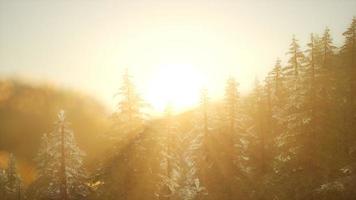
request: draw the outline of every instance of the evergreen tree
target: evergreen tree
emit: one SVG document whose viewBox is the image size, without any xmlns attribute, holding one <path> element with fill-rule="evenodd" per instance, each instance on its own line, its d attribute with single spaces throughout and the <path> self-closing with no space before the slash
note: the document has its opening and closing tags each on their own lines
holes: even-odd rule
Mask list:
<svg viewBox="0 0 356 200">
<path fill-rule="evenodd" d="M 307 192 L 309 181 L 305 184 L 301 184 L 303 178 L 308 178 L 305 174 L 309 156 L 305 151 L 305 150 L 311 146 L 307 144 L 310 138 L 306 130 L 306 125 L 310 123 L 310 115 L 306 106 L 307 100 L 306 95 L 308 91 L 308 85 L 305 85 L 306 66 L 304 65 L 305 57 L 301 51 L 297 41 L 294 36 L 288 53 L 290 56 L 288 63 L 288 65 L 283 69 L 284 73 L 286 87 L 288 88 L 286 102 L 283 106 L 281 113 L 282 126 L 285 127 L 282 134 L 279 135 L 277 139 L 278 152 L 277 157 L 277 174 L 280 178 L 281 190 L 288 191 L 284 193 L 289 195 L 282 198 L 302 199 Z"/>
<path fill-rule="evenodd" d="M 321 122 L 327 120 L 327 117 L 325 111 L 322 107 L 324 101 L 327 101 L 327 96 L 322 96 L 323 84 L 322 86 L 323 78 L 326 73 L 323 67 L 323 63 L 319 61 L 325 59 L 325 52 L 321 52 L 320 39 L 311 33 L 310 41 L 307 45 L 307 56 L 304 75 L 304 85 L 306 98 L 303 106 L 305 111 L 304 118 L 304 123 L 302 139 L 300 142 L 303 146 L 303 153 L 301 156 L 305 157 L 305 163 L 303 167 L 306 172 L 312 175 L 313 179 L 310 180 L 310 188 L 317 187 L 320 183 L 323 174 L 325 174 L 325 168 L 321 164 L 322 162 L 321 157 L 323 153 L 322 149 L 323 143 L 319 142 L 319 138 L 325 138 L 326 129 L 321 126 Z"/>
<path fill-rule="evenodd" d="M 234 196 L 242 195 L 242 184 L 244 175 L 243 174 L 244 168 L 243 170 L 244 151 L 243 140 L 242 115 L 241 110 L 239 107 L 239 98 L 238 85 L 237 81 L 233 78 L 229 78 L 227 81 L 225 91 L 225 111 L 226 129 L 223 129 L 220 138 L 224 147 L 222 149 L 221 162 L 223 162 L 224 169 L 223 174 L 227 187 L 225 193 L 228 195 L 224 198 L 233 199 Z"/>
<path fill-rule="evenodd" d="M 356 127 L 356 105 L 355 101 L 356 87 L 356 17 L 354 17 L 351 24 L 348 28 L 343 34 L 345 38 L 345 42 L 341 49 L 341 55 L 343 60 L 344 72 L 344 77 L 345 83 L 344 88 L 347 88 L 345 92 L 346 98 L 346 104 L 344 108 L 345 116 L 345 129 L 346 127 L 345 134 L 345 147 L 349 148 L 354 145 L 349 141 L 355 141 L 356 137 L 354 136 L 353 131 Z"/>
<path fill-rule="evenodd" d="M 83 167 L 83 158 L 84 154 L 78 147 L 75 141 L 73 132 L 69 127 L 69 122 L 67 122 L 64 111 L 60 111 L 53 131 L 49 134 L 43 134 L 41 147 L 36 158 L 38 173 L 38 177 L 31 187 L 31 196 L 35 199 L 51 199 L 70 200 L 86 199 L 89 194 L 90 190 L 87 184 L 87 179 L 85 171 Z"/>
<path fill-rule="evenodd" d="M 237 87 L 238 89 L 238 84 L 234 78 L 229 78 L 226 85 L 225 92 L 225 97 L 226 115 L 226 119 L 228 123 L 228 131 L 231 133 L 236 131 L 238 127 L 237 126 L 238 120 L 237 115 L 238 117 L 238 107 L 239 95 Z"/>
<path fill-rule="evenodd" d="M 110 131 L 115 132 L 114 139 L 117 139 L 117 143 L 115 143 L 110 155 L 106 156 L 96 175 L 96 179 L 103 183 L 97 190 L 103 195 L 101 198 L 106 199 L 118 198 L 125 199 L 129 199 L 141 195 L 134 191 L 134 186 L 141 183 L 141 176 L 148 172 L 147 169 L 146 162 L 151 162 L 146 155 L 151 149 L 146 148 L 147 143 L 156 145 L 156 138 L 158 141 L 158 135 L 151 135 L 152 131 L 146 129 L 148 128 L 144 125 L 145 117 L 143 109 L 146 105 L 138 94 L 128 71 L 127 69 L 123 75 L 122 84 L 118 93 L 119 99 L 117 106 L 117 110 L 113 115 L 113 129 Z M 156 187 L 156 191 L 152 191 L 152 197 L 157 190 Z M 157 186 L 157 184 L 152 184 L 153 186 Z"/>
<path fill-rule="evenodd" d="M 285 69 L 284 67 L 284 73 L 288 76 L 292 76 L 295 78 L 297 78 L 299 76 L 303 61 L 304 61 L 304 56 L 301 50 L 300 49 L 300 45 L 298 44 L 298 40 L 293 36 L 288 53 L 287 53 L 290 57 L 288 61 L 288 65 L 289 64 Z"/>
<path fill-rule="evenodd" d="M 269 72 L 265 80 L 267 88 L 271 99 L 271 107 L 272 107 L 276 106 L 280 108 L 282 103 L 284 94 L 285 94 L 285 90 L 283 86 L 283 76 L 282 71 L 281 60 L 279 59 L 277 59 L 275 64 L 271 72 Z"/>
<path fill-rule="evenodd" d="M 175 135 L 175 143 L 170 144 L 175 148 L 167 155 L 167 159 L 166 166 L 170 162 L 168 173 L 162 175 L 162 182 L 160 183 L 162 186 L 166 186 L 169 190 L 169 194 L 165 195 L 158 199 L 185 200 L 192 200 L 196 199 L 200 196 L 205 194 L 205 187 L 201 186 L 200 180 L 197 173 L 197 162 L 196 153 L 201 147 L 201 135 L 194 136 L 180 133 Z"/>
<path fill-rule="evenodd" d="M 22 191 L 23 191 L 22 187 L 22 183 L 16 167 L 16 162 L 15 158 L 13 154 L 10 154 L 9 157 L 8 166 L 5 172 L 5 176 L 7 177 L 4 177 L 5 183 L 5 196 L 4 194 L 5 200 L 19 200 L 23 198 L 23 196 Z"/>
<path fill-rule="evenodd" d="M 178 167 L 175 158 L 176 158 L 175 149 L 174 150 L 176 139 L 177 139 L 178 125 L 173 118 L 172 113 L 172 106 L 168 104 L 165 110 L 164 129 L 165 133 L 160 137 L 161 143 L 161 149 L 160 154 L 161 158 L 160 165 L 160 171 L 161 171 L 159 175 L 161 179 L 157 186 L 158 187 L 156 195 L 157 195 L 158 199 L 170 199 L 172 194 L 178 188 L 178 183 L 174 182 L 177 181 L 174 179 L 175 173 L 173 169 Z"/>
<path fill-rule="evenodd" d="M 275 190 L 275 164 L 274 162 L 276 151 L 274 139 L 279 136 L 278 131 L 281 131 L 280 127 L 277 128 L 276 120 L 278 119 L 273 116 L 274 111 L 280 111 L 280 109 L 272 109 L 278 106 L 274 93 L 275 88 L 270 85 L 275 85 L 273 76 L 270 76 L 266 81 L 265 86 L 261 85 L 258 80 L 255 81 L 255 85 L 252 92 L 248 97 L 245 105 L 248 109 L 247 111 L 249 118 L 249 125 L 247 137 L 248 142 L 246 151 L 248 172 L 249 181 L 250 185 L 249 190 L 251 199 L 273 199 Z M 279 64 L 277 61 L 277 68 Z"/>
<path fill-rule="evenodd" d="M 334 52 L 336 48 L 333 44 L 333 41 L 330 33 L 330 29 L 327 27 L 325 30 L 321 39 L 320 46 L 321 44 L 321 52 L 320 50 L 321 56 L 321 60 L 323 68 L 329 68 L 332 66 L 333 58 L 335 54 L 335 52 Z"/>
<path fill-rule="evenodd" d="M 115 112 L 113 116 L 114 118 L 114 130 L 115 134 L 122 134 L 126 135 L 132 133 L 136 133 L 142 131 L 143 125 L 144 116 L 142 110 L 145 104 L 141 98 L 138 94 L 132 80 L 131 74 L 130 76 L 129 72 L 127 68 L 122 77 L 122 84 L 119 90 L 119 92 L 115 95 L 119 96 L 120 100 L 117 105 L 117 112 Z M 114 137 L 118 137 L 117 135 Z"/>
<path fill-rule="evenodd" d="M 256 78 L 254 88 L 249 103 L 252 104 L 251 117 L 254 122 L 253 125 L 249 130 L 251 134 L 249 135 L 254 138 L 252 139 L 250 144 L 255 144 L 258 149 L 256 153 L 259 154 L 253 156 L 256 157 L 255 161 L 257 162 L 257 166 L 255 168 L 260 176 L 266 172 L 266 168 L 267 162 L 266 157 L 266 147 L 267 131 L 265 125 L 265 113 L 266 111 L 265 100 L 263 96 L 263 89 L 258 80 Z"/>
<path fill-rule="evenodd" d="M 7 178 L 6 173 L 4 169 L 0 169 L 0 196 L 5 196 L 6 189 L 5 188 L 7 180 Z"/>
</svg>

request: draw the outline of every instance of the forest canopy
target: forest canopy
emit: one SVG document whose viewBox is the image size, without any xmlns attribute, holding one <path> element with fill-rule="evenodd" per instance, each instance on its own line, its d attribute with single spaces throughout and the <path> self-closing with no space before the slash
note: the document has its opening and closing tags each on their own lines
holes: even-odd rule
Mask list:
<svg viewBox="0 0 356 200">
<path fill-rule="evenodd" d="M 317 200 L 349 200 L 356 199 L 356 96 L 356 20 L 355 16 L 343 34 L 344 42 L 341 46 L 335 46 L 329 27 L 321 33 L 311 33 L 305 49 L 296 36 L 292 37 L 283 62 L 278 58 L 267 75 L 261 80 L 256 80 L 253 88 L 249 94 L 241 95 L 238 79 L 227 76 L 222 100 L 211 101 L 208 88 L 202 90 L 199 105 L 183 113 L 177 113 L 168 105 L 163 116 L 154 118 L 146 111 L 149 106 L 138 92 L 134 75 L 127 69 L 119 79 L 121 85 L 112 93 L 118 95 L 115 111 L 111 113 L 92 97 L 77 92 L 46 85 L 36 85 L 14 80 L 0 80 L 0 184 L 0 196 L 7 200 L 23 199 L 36 200 L 85 200 L 143 200 L 159 199 L 182 200 L 230 200 L 234 199 L 257 200 Z"/>
</svg>

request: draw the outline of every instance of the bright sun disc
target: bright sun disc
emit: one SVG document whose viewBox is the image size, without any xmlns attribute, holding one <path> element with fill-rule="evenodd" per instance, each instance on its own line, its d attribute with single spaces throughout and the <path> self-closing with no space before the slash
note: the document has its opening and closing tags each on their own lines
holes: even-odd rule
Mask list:
<svg viewBox="0 0 356 200">
<path fill-rule="evenodd" d="M 167 105 L 171 105 L 174 109 L 180 111 L 186 109 L 195 105 L 199 102 L 199 97 L 200 91 L 203 87 L 203 83 L 202 76 L 195 70 L 193 66 L 189 65 L 165 65 L 157 69 L 156 72 L 153 76 L 148 87 L 146 98 L 156 111 L 160 112 L 164 111 L 164 110 Z"/>
</svg>

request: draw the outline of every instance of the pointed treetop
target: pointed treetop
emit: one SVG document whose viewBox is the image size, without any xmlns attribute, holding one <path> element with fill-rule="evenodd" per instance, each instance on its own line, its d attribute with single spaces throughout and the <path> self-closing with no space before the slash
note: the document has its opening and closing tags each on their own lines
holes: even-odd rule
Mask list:
<svg viewBox="0 0 356 200">
<path fill-rule="evenodd" d="M 66 121 L 65 120 L 65 111 L 62 109 L 61 109 L 58 114 L 58 118 L 60 122 Z"/>
<path fill-rule="evenodd" d="M 9 162 L 8 166 L 9 166 L 13 164 L 15 164 L 16 160 L 15 162 L 15 157 L 13 153 L 10 153 L 9 156 Z"/>
</svg>

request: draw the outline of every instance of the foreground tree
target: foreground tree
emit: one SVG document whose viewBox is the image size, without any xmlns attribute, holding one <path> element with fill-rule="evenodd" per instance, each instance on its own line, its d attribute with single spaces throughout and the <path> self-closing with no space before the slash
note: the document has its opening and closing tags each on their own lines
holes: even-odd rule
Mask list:
<svg viewBox="0 0 356 200">
<path fill-rule="evenodd" d="M 69 129 L 69 124 L 66 119 L 64 111 L 60 111 L 53 131 L 49 135 L 45 134 L 42 138 L 42 145 L 36 158 L 38 173 L 38 177 L 34 183 L 31 186 L 29 190 L 29 196 L 34 199 L 49 199 L 72 200 L 86 199 L 89 194 L 90 190 L 87 184 L 87 180 L 85 170 L 83 166 L 83 158 L 84 154 L 78 147 L 75 141 L 73 131 Z"/>
<path fill-rule="evenodd" d="M 5 188 L 5 185 L 7 181 L 7 178 L 6 173 L 4 169 L 0 169 L 0 194 L 1 196 L 5 196 L 5 190 L 6 192 Z"/>
<path fill-rule="evenodd" d="M 2 178 L 4 182 L 3 186 L 5 187 L 2 190 L 4 199 L 7 200 L 21 200 L 23 197 L 22 190 L 23 192 L 22 183 L 20 177 L 17 171 L 15 158 L 13 154 L 10 154 L 9 157 L 8 166 L 4 173 L 1 175 L 5 175 Z"/>
<path fill-rule="evenodd" d="M 161 179 L 160 188 L 167 188 L 168 193 L 163 193 L 163 195 L 158 195 L 159 199 L 182 200 L 191 200 L 198 199 L 202 196 L 206 194 L 206 189 L 202 186 L 197 172 L 198 168 L 197 163 L 197 151 L 201 149 L 202 141 L 201 135 L 195 135 L 178 133 L 170 136 L 175 140 L 172 144 L 170 142 L 171 150 L 166 152 L 164 158 L 162 165 L 167 169 L 165 173 L 161 174 Z"/>
</svg>

